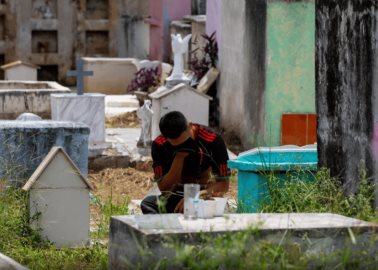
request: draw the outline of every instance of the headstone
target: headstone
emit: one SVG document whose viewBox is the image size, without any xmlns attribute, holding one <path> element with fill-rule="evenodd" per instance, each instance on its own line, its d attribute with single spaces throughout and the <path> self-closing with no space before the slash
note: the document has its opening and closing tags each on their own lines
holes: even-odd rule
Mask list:
<svg viewBox="0 0 378 270">
<path fill-rule="evenodd" d="M 183 113 L 189 121 L 205 125 L 209 125 L 209 103 L 212 98 L 197 91 L 189 85 L 184 84 L 180 84 L 170 89 L 164 86 L 159 88 L 149 96 L 152 100 L 152 110 L 154 113 L 152 119 L 152 135 L 151 139 L 154 140 L 160 134 L 159 125 L 160 118 L 170 111 L 179 111 Z"/>
<path fill-rule="evenodd" d="M 20 186 L 29 178 L 53 146 L 60 146 L 65 150 L 85 177 L 88 171 L 88 145 L 89 129 L 86 125 L 79 123 L 50 121 L 46 120 L 32 121 L 3 121 L 0 121 L 0 177 L 7 179 L 10 185 Z"/>
<path fill-rule="evenodd" d="M 105 94 L 86 93 L 84 95 L 68 94 L 55 94 L 51 95 L 51 116 L 54 121 L 69 121 L 87 124 L 90 127 L 89 144 L 100 144 L 105 142 Z"/>
<path fill-rule="evenodd" d="M 15 61 L 2 66 L 0 67 L 5 71 L 4 78 L 6 80 L 10 80 L 10 81 L 14 80 L 29 81 L 37 81 L 37 70 L 41 68 L 40 67 L 29 63 L 25 63 L 21 61 Z"/>
<path fill-rule="evenodd" d="M 163 258 L 172 259 L 176 256 L 176 250 L 164 244 L 166 240 L 177 241 L 188 244 L 200 244 L 204 236 L 214 236 L 247 230 L 250 235 L 250 229 L 258 230 L 253 241 L 266 240 L 283 247 L 287 244 L 297 244 L 305 254 L 329 253 L 350 248 L 351 252 L 367 250 L 372 258 L 378 251 L 378 241 L 371 238 L 378 229 L 378 225 L 338 215 L 326 213 L 296 213 L 290 214 L 284 213 L 282 214 L 231 214 L 210 219 L 185 220 L 182 214 L 120 216 L 111 218 L 109 246 L 109 268 L 114 269 L 123 269 L 138 265 L 143 268 L 155 264 Z M 351 232 L 355 239 L 355 244 L 348 244 Z"/>
<path fill-rule="evenodd" d="M 373 177 L 377 180 L 378 164 L 378 108 L 377 104 L 378 82 L 376 78 L 377 71 L 377 53 L 378 45 L 377 40 L 378 34 L 376 30 L 377 18 L 377 4 L 375 0 L 359 1 L 347 0 L 343 1 L 329 0 L 318 0 L 316 6 L 316 100 L 318 129 L 317 131 L 318 143 L 319 165 L 329 168 L 332 176 L 340 177 L 348 194 L 355 193 L 358 189 L 358 181 L 362 173 L 366 173 L 368 178 Z"/>
<path fill-rule="evenodd" d="M 53 147 L 24 186 L 23 189 L 29 193 L 29 211 L 30 217 L 36 217 L 32 222 L 31 226 L 35 229 L 40 231 L 42 236 L 52 242 L 58 247 L 75 247 L 89 245 L 90 212 L 89 209 L 89 192 L 91 188 L 85 177 L 81 173 L 75 164 L 64 151 L 61 147 Z"/>
<path fill-rule="evenodd" d="M 178 35 L 171 35 L 172 41 L 172 50 L 174 54 L 174 63 L 173 70 L 171 76 L 168 77 L 166 81 L 166 85 L 169 89 L 181 83 L 189 84 L 190 83 L 190 79 L 184 74 L 184 59 L 183 57 L 186 52 L 187 54 L 188 48 L 188 44 L 191 37 L 191 35 L 187 35 L 186 37 L 182 38 L 180 34 L 176 34 Z"/>
<path fill-rule="evenodd" d="M 199 82 L 197 89 L 198 91 L 205 94 L 209 91 L 210 87 L 214 84 L 218 77 L 220 72 L 215 68 L 211 68 Z"/>
<path fill-rule="evenodd" d="M 137 115 L 140 120 L 141 124 L 141 134 L 137 144 L 137 146 L 141 147 L 145 147 L 150 146 L 152 142 L 151 137 L 151 132 L 152 120 L 153 112 L 151 108 L 152 105 L 150 100 L 145 100 L 144 105 L 137 110 Z"/>
</svg>

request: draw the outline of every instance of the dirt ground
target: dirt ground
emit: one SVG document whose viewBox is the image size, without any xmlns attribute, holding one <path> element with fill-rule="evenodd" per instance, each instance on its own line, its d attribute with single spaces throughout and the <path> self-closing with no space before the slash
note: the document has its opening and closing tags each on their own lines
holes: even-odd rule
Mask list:
<svg viewBox="0 0 378 270">
<path fill-rule="evenodd" d="M 88 179 L 94 190 L 94 194 L 102 201 L 111 200 L 116 203 L 122 203 L 127 196 L 131 200 L 137 199 L 138 200 L 142 199 L 146 196 L 153 186 L 151 179 L 153 175 L 151 166 L 149 162 L 141 171 L 130 167 L 129 168 L 113 169 L 109 168 L 96 172 L 93 171 L 88 173 Z M 230 182 L 230 191 L 226 196 L 230 198 L 237 198 L 237 177 L 234 173 Z"/>
</svg>

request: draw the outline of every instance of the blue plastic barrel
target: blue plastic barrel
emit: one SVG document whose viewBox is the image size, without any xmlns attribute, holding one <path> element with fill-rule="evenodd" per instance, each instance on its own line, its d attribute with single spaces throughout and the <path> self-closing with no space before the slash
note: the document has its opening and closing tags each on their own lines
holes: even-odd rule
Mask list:
<svg viewBox="0 0 378 270">
<path fill-rule="evenodd" d="M 304 181 L 314 180 L 314 173 L 317 169 L 318 158 L 316 145 L 309 145 L 301 147 L 289 145 L 277 147 L 260 147 L 239 154 L 237 158 L 228 162 L 229 168 L 238 170 L 238 206 L 239 212 L 255 212 L 259 211 L 262 201 L 269 199 L 269 192 L 268 179 L 274 175 L 274 178 L 279 180 L 281 186 L 285 180 L 295 177 L 297 180 Z"/>
</svg>

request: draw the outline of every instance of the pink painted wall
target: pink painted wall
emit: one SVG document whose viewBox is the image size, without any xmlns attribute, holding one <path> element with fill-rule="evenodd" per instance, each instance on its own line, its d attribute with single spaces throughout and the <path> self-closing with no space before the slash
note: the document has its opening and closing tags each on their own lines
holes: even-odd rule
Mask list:
<svg viewBox="0 0 378 270">
<path fill-rule="evenodd" d="M 216 37 L 218 44 L 218 46 L 221 41 L 221 6 L 222 0 L 207 0 L 207 4 L 206 17 L 207 15 L 206 22 L 206 34 L 209 35 L 216 31 Z"/>
<path fill-rule="evenodd" d="M 150 60 L 156 60 L 165 61 L 169 60 L 171 53 L 171 49 L 170 42 L 171 44 L 170 33 L 170 22 L 173 20 L 177 20 L 182 18 L 183 16 L 191 14 L 191 0 L 150 0 L 149 7 L 150 19 L 148 20 L 150 23 L 150 54 L 149 56 Z"/>
</svg>

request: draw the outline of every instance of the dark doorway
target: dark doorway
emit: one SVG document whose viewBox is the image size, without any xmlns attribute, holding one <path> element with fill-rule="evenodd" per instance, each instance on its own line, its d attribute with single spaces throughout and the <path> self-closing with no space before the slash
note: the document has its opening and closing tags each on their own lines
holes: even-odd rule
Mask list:
<svg viewBox="0 0 378 270">
<path fill-rule="evenodd" d="M 38 81 L 58 81 L 58 65 L 41 65 L 37 75 L 38 79 Z"/>
</svg>

